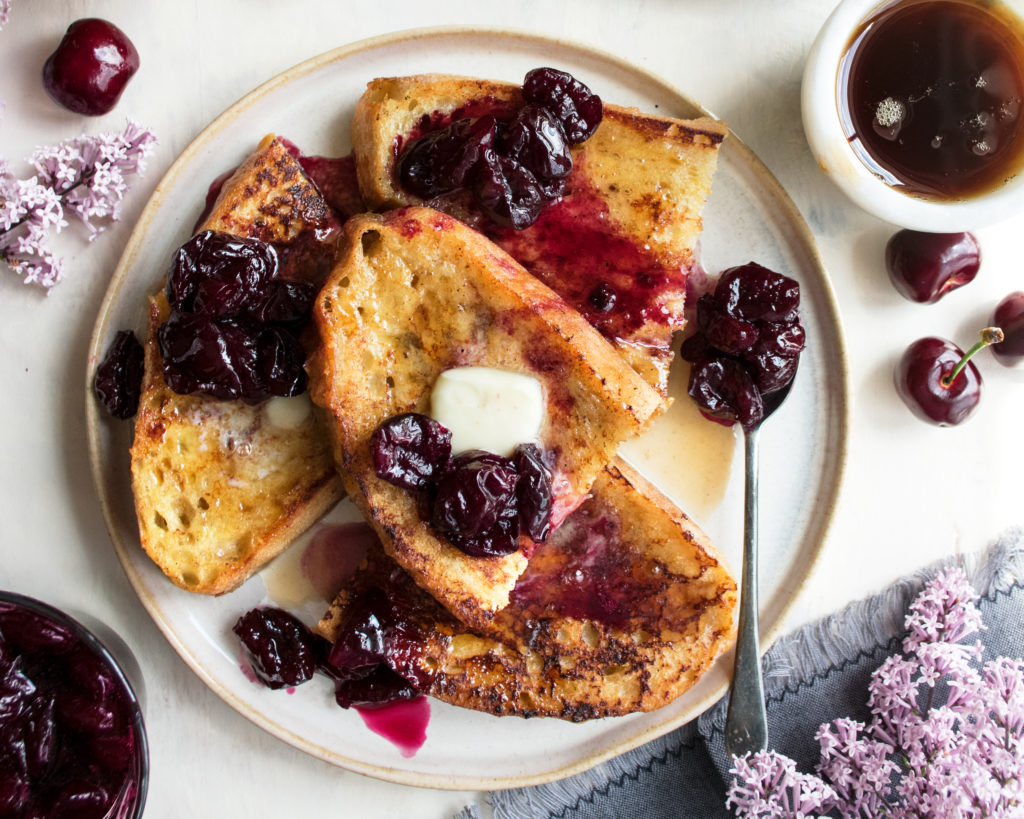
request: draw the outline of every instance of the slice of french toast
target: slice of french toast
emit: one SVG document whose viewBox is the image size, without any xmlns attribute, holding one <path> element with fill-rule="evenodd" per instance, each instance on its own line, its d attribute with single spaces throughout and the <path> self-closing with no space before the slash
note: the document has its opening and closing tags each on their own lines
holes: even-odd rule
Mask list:
<svg viewBox="0 0 1024 819">
<path fill-rule="evenodd" d="M 379 549 L 373 549 L 319 623 L 318 631 L 331 642 L 341 638 L 368 604 L 383 630 L 382 648 L 390 667 L 421 691 L 449 703 L 498 715 L 547 716 L 576 721 L 650 710 L 664 706 L 693 686 L 716 658 L 733 644 L 737 583 L 702 531 L 666 498 L 626 464 L 618 460 L 600 473 L 589 498 L 537 551 L 512 593 L 511 603 L 481 629 L 469 629 L 440 607 Z"/>
<path fill-rule="evenodd" d="M 559 297 L 485 237 L 454 218 L 426 207 L 412 207 L 351 218 L 343 228 L 340 260 L 314 303 L 313 318 L 320 342 L 307 361 L 312 401 L 324 410 L 325 425 L 333 439 L 336 461 L 349 495 L 378 532 L 389 554 L 423 587 L 464 623 L 483 623 L 508 602 L 508 595 L 528 561 L 523 549 L 502 557 L 473 557 L 456 548 L 424 521 L 415 495 L 376 476 L 369 440 L 384 420 L 408 411 L 429 414 L 432 389 L 442 372 L 461 366 L 481 366 L 533 376 L 542 387 L 544 411 L 538 442 L 553 458 L 553 527 L 584 499 L 592 483 L 623 441 L 640 431 L 661 408 L 660 396 L 621 359 L 609 343 Z"/>
<path fill-rule="evenodd" d="M 199 395 L 182 395 L 170 390 L 164 379 L 156 330 L 169 314 L 166 296 L 161 292 L 151 298 L 145 354 L 145 370 L 131 453 L 132 482 L 142 547 L 171 580 L 185 590 L 217 595 L 234 589 L 286 547 L 300 533 L 330 509 L 343 495 L 328 441 L 314 415 L 308 396 L 273 398 L 256 406 Z M 329 218 L 324 200 L 281 141 L 269 135 L 223 185 L 219 196 L 200 227 L 270 241 L 288 257 L 289 275 L 320 281 L 333 260 L 333 251 L 313 235 L 327 226 Z"/>
<path fill-rule="evenodd" d="M 649 383 L 666 396 L 672 334 L 683 327 L 686 277 L 695 262 L 703 207 L 709 194 L 719 147 L 728 130 L 721 122 L 708 118 L 681 120 L 656 116 L 605 103 L 602 123 L 588 140 L 572 148 L 573 166 L 563 198 L 546 208 L 534 225 L 519 231 L 492 225 L 462 192 L 442 195 L 427 202 L 401 189 L 396 166 L 402 150 L 414 140 L 461 118 L 493 114 L 498 120 L 511 117 L 523 101 L 520 85 L 451 75 L 430 74 L 373 80 L 357 104 L 351 128 L 359 185 L 367 204 L 374 209 L 424 203 L 452 214 L 481 230 L 584 315 Z"/>
</svg>

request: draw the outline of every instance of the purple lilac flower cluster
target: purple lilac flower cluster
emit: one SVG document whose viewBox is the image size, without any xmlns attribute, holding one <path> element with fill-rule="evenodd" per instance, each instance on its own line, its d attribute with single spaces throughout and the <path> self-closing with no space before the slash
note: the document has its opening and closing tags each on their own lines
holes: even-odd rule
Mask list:
<svg viewBox="0 0 1024 819">
<path fill-rule="evenodd" d="M 119 220 L 121 203 L 129 187 L 126 177 L 143 173 L 146 159 L 155 147 L 156 139 L 152 132 L 129 120 L 123 133 L 105 133 L 79 136 L 56 145 L 38 148 L 27 161 L 37 173 L 28 179 L 17 179 L 6 161 L 0 158 L 0 258 L 27 283 L 38 284 L 49 291 L 64 275 L 64 262 L 48 248 L 50 232 L 58 233 L 68 224 L 65 215 L 71 214 L 84 224 L 92 241 L 110 221 Z"/>
<path fill-rule="evenodd" d="M 822 751 L 816 775 L 799 773 L 793 761 L 771 750 L 735 758 L 727 801 L 740 817 L 925 817 L 1018 817 L 1024 815 L 1024 661 L 1000 658 L 981 665 L 982 644 L 962 642 L 983 627 L 976 594 L 961 569 L 942 571 L 918 596 L 907 615 L 903 654 L 891 656 L 872 674 L 868 701 L 873 717 L 868 724 L 842 718 L 821 726 L 816 736 Z"/>
<path fill-rule="evenodd" d="M 0 0 L 0 31 L 8 23 L 11 8 L 12 0 Z"/>
</svg>

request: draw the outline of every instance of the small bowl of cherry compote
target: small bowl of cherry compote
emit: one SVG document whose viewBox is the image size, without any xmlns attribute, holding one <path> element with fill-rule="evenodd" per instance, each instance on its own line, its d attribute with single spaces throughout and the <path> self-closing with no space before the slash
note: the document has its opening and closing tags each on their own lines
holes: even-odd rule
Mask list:
<svg viewBox="0 0 1024 819">
<path fill-rule="evenodd" d="M 78 620 L 36 599 L 0 590 L 0 816 L 28 817 L 49 816 L 71 819 L 126 819 L 142 816 L 147 794 L 149 757 L 141 704 L 142 680 L 137 664 L 122 641 L 97 622 L 92 631 Z M 94 632 L 104 633 L 103 642 Z"/>
</svg>

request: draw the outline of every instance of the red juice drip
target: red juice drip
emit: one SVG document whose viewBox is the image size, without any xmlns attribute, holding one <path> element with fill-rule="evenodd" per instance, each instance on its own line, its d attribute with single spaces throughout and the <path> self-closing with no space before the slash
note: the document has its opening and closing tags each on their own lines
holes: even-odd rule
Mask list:
<svg viewBox="0 0 1024 819">
<path fill-rule="evenodd" d="M 411 758 L 425 742 L 430 713 L 429 702 L 426 697 L 420 696 L 409 700 L 399 700 L 379 705 L 358 705 L 354 706 L 369 729 L 393 743 L 405 758 Z"/>
<path fill-rule="evenodd" d="M 354 215 L 366 212 L 367 210 L 358 187 L 354 154 L 336 158 L 319 156 L 308 156 L 300 153 L 297 158 L 303 169 L 314 183 L 341 222 Z"/>
<path fill-rule="evenodd" d="M 623 627 L 631 617 L 645 614 L 645 602 L 656 597 L 658 583 L 645 574 L 636 575 L 633 555 L 622 547 L 620 522 L 611 515 L 584 505 L 572 515 L 554 535 L 538 549 L 511 594 L 511 602 L 529 617 L 563 616 L 596 621 L 614 627 Z"/>
<path fill-rule="evenodd" d="M 503 249 L 561 296 L 609 339 L 625 338 L 648 322 L 681 327 L 683 317 L 674 315 L 666 303 L 681 298 L 686 286 L 687 270 L 681 267 L 666 266 L 652 253 L 619 233 L 600 194 L 586 183 L 578 166 L 573 172 L 571 193 L 545 208 L 535 224 L 521 231 L 485 225 L 484 230 Z"/>
<path fill-rule="evenodd" d="M 454 122 L 463 119 L 474 119 L 487 115 L 491 115 L 500 120 L 509 120 L 513 118 L 518 107 L 518 103 L 487 96 L 469 101 L 448 113 L 437 111 L 422 116 L 408 133 L 396 136 L 393 148 L 394 155 L 398 157 L 406 146 L 427 134 L 447 127 Z"/>
<path fill-rule="evenodd" d="M 212 211 L 214 205 L 225 183 L 234 173 L 237 169 L 237 165 L 224 172 L 214 179 L 209 185 L 203 209 L 193 226 L 192 233 L 195 234 L 207 219 Z"/>
<path fill-rule="evenodd" d="M 361 522 L 323 525 L 316 531 L 301 558 L 301 570 L 303 575 L 326 601 L 333 600 L 344 583 L 355 572 L 370 546 L 377 541 L 377 535 L 368 524 Z"/>
</svg>

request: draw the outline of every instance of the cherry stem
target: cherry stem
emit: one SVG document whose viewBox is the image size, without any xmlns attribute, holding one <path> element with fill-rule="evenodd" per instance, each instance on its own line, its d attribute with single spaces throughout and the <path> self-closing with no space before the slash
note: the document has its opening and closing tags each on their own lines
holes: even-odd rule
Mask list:
<svg viewBox="0 0 1024 819">
<path fill-rule="evenodd" d="M 950 373 L 941 379 L 942 385 L 947 388 L 951 387 L 960 373 L 972 357 L 982 349 L 992 344 L 1004 341 L 1004 332 L 998 327 L 989 327 L 980 331 L 980 339 L 968 350 Z"/>
</svg>

